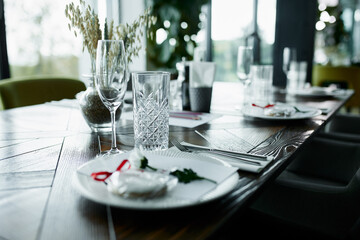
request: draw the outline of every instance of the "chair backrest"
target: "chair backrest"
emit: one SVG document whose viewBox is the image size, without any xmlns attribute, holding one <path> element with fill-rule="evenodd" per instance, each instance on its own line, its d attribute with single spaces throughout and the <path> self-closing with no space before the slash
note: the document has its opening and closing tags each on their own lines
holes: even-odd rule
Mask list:
<svg viewBox="0 0 360 240">
<path fill-rule="evenodd" d="M 341 141 L 320 137 L 315 137 L 309 145 L 300 152 L 287 168 L 287 170 L 296 173 L 309 177 L 321 179 L 324 179 L 346 185 L 351 181 L 360 168 L 360 146 L 358 143 Z"/>
<path fill-rule="evenodd" d="M 360 138 L 360 117 L 359 115 L 351 114 L 338 113 L 328 124 L 330 126 L 326 126 L 326 130 L 329 132 L 333 133 L 334 132 L 348 134 L 352 135 L 356 135 Z"/>
<path fill-rule="evenodd" d="M 330 66 L 314 65 L 313 69 L 312 84 L 315 86 L 325 86 L 330 83 L 334 83 L 340 85 L 346 85 L 346 88 L 355 90 L 353 97 L 347 102 L 346 106 L 351 107 L 360 107 L 360 67 Z"/>
<path fill-rule="evenodd" d="M 17 78 L 0 80 L 0 98 L 2 105 L 0 108 L 7 109 L 38 104 L 39 104 L 55 100 L 68 99 L 74 99 L 77 93 L 86 89 L 85 84 L 81 81 L 77 79 L 61 77 L 36 77 L 28 78 Z"/>
</svg>

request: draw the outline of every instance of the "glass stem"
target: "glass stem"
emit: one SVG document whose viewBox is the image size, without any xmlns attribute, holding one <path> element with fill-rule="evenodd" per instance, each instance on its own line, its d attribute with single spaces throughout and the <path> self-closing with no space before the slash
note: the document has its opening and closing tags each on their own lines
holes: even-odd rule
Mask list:
<svg viewBox="0 0 360 240">
<path fill-rule="evenodd" d="M 116 107 L 115 109 L 111 109 L 110 112 L 111 116 L 112 130 L 112 140 L 111 151 L 116 151 L 117 149 L 116 132 L 115 119 Z"/>
<path fill-rule="evenodd" d="M 249 96 L 249 92 L 248 94 L 249 88 L 249 84 L 250 86 L 249 82 L 245 81 L 247 82 L 244 82 L 243 87 L 243 105 L 245 108 L 248 104 L 249 98 L 248 100 Z"/>
</svg>

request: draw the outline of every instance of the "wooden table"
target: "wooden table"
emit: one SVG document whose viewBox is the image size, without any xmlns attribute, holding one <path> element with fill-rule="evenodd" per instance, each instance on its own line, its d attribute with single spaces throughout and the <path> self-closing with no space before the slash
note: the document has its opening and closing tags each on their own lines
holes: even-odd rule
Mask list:
<svg viewBox="0 0 360 240">
<path fill-rule="evenodd" d="M 242 151 L 266 155 L 270 154 L 276 157 L 275 161 L 259 174 L 239 171 L 239 180 L 237 188 L 226 196 L 218 200 L 198 206 L 175 210 L 161 211 L 136 211 L 110 207 L 93 202 L 81 196 L 72 186 L 72 177 L 77 168 L 91 159 L 103 148 L 109 147 L 110 136 L 99 136 L 89 130 L 78 109 L 47 104 L 21 108 L 0 112 L 0 239 L 180 239 L 205 239 L 214 233 L 235 213 L 241 210 L 246 204 L 287 166 L 293 157 L 306 143 L 341 107 L 351 95 L 343 99 L 327 98 L 297 98 L 276 93 L 277 100 L 300 103 L 315 107 L 331 109 L 330 113 L 307 120 L 297 121 L 267 121 L 244 118 L 234 107 L 238 104 L 241 91 L 239 84 L 227 83 L 216 83 L 214 89 L 212 111 L 226 114 L 210 123 L 197 127 L 198 131 L 208 134 L 218 141 L 226 141 L 226 133 L 233 132 L 242 143 Z M 170 138 L 206 145 L 207 143 L 191 129 L 180 127 L 170 127 Z M 128 150 L 132 149 L 133 139 L 132 121 L 121 120 L 122 128 L 118 135 L 119 147 Z"/>
</svg>

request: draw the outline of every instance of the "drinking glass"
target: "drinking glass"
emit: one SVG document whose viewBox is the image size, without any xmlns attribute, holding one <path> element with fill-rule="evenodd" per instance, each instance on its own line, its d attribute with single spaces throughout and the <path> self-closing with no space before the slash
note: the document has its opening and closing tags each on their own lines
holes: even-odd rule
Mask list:
<svg viewBox="0 0 360 240">
<path fill-rule="evenodd" d="M 115 112 L 123 102 L 123 99 L 126 91 L 128 78 L 124 44 L 122 40 L 99 40 L 98 43 L 96 57 L 96 76 L 95 85 L 102 102 L 110 111 L 112 127 L 112 140 L 111 149 L 103 154 L 114 154 L 123 153 L 117 148 L 116 139 Z"/>
<path fill-rule="evenodd" d="M 251 81 L 249 76 L 250 74 L 250 66 L 252 65 L 253 59 L 253 52 L 252 47 L 243 46 L 239 46 L 238 50 L 237 63 L 237 75 L 240 80 L 244 85 L 248 85 Z"/>
<path fill-rule="evenodd" d="M 134 129 L 135 148 L 147 151 L 160 150 L 164 150 L 168 148 L 169 130 L 169 103 L 170 73 L 158 71 L 148 71 L 144 72 L 136 72 L 132 73 L 133 103 Z"/>
<path fill-rule="evenodd" d="M 287 78 L 288 78 L 288 76 L 290 69 L 292 63 L 297 61 L 297 55 L 296 50 L 295 48 L 285 47 L 283 50 L 283 70 Z"/>
<path fill-rule="evenodd" d="M 244 99 L 243 104 L 246 105 L 247 97 L 244 95 L 247 94 L 246 88 L 250 85 L 251 81 L 250 74 L 250 68 L 253 62 L 253 51 L 252 47 L 244 46 L 239 46 L 238 50 L 237 61 L 237 75 L 239 79 L 243 84 L 243 95 Z"/>
<path fill-rule="evenodd" d="M 252 103 L 256 103 L 255 104 L 264 106 L 273 103 L 272 96 L 272 92 L 273 70 L 273 66 L 271 65 L 252 65 L 251 68 L 252 80 L 251 87 L 252 99 Z"/>
<path fill-rule="evenodd" d="M 286 88 L 288 93 L 292 94 L 302 90 L 305 86 L 307 71 L 307 62 L 305 61 L 301 61 L 295 62 L 295 61 L 291 63 L 287 78 L 287 83 Z"/>
</svg>

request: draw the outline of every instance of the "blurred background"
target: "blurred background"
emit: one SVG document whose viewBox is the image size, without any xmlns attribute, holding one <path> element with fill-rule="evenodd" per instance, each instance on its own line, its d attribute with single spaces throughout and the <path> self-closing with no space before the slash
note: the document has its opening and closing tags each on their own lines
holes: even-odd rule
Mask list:
<svg viewBox="0 0 360 240">
<path fill-rule="evenodd" d="M 184 57 L 188 60 L 192 60 L 195 51 L 206 51 L 206 60 L 217 62 L 216 81 L 238 81 L 236 75 L 236 67 L 237 47 L 242 44 L 252 44 L 257 47 L 259 53 L 257 61 L 263 64 L 272 64 L 276 63 L 277 42 L 282 43 L 285 34 L 276 35 L 276 22 L 282 20 L 288 22 L 293 29 L 303 28 L 303 19 L 296 20 L 305 14 L 311 23 L 310 32 L 314 31 L 314 36 L 311 40 L 314 46 L 307 46 L 311 50 L 310 59 L 315 64 L 338 66 L 358 65 L 360 61 L 360 0 L 213 0 L 86 0 L 98 13 L 101 20 L 107 17 L 118 23 L 131 22 L 148 7 L 152 7 L 153 14 L 157 16 L 158 20 L 152 30 L 155 34 L 153 39 L 143 40 L 144 46 L 138 58 L 130 65 L 130 70 L 151 70 L 160 69 L 170 71 L 176 76 L 176 64 Z M 72 77 L 78 77 L 89 72 L 90 61 L 86 51 L 82 53 L 82 46 L 81 37 L 75 37 L 73 33 L 69 31 L 64 12 L 65 6 L 71 0 L 3 0 L 6 29 L 7 50 L 11 77 L 46 75 L 62 75 Z M 298 8 L 298 14 L 293 13 L 288 15 L 280 12 L 290 3 L 301 4 L 303 8 Z M 315 19 L 309 14 L 316 12 Z M 77 0 L 73 2 L 78 4 Z"/>
</svg>

